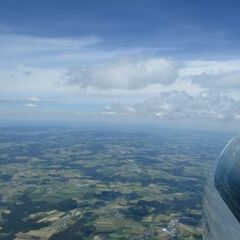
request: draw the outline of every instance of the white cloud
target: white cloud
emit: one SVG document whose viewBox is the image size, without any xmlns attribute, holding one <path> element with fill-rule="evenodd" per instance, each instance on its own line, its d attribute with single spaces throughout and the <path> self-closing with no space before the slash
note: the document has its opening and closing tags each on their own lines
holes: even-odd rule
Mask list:
<svg viewBox="0 0 240 240">
<path fill-rule="evenodd" d="M 133 115 L 137 113 L 137 111 L 133 105 L 127 104 L 126 105 L 118 103 L 116 103 L 114 104 L 105 106 L 104 109 L 105 111 L 102 112 L 103 114 L 108 115 Z"/>
<path fill-rule="evenodd" d="M 238 120 L 240 115 L 240 102 L 226 95 L 210 92 L 206 92 L 199 94 L 196 96 L 192 96 L 183 91 L 171 91 L 162 93 L 157 96 L 143 102 L 125 106 L 120 104 L 114 104 L 110 110 L 119 113 L 123 114 L 124 113 L 130 116 L 133 114 L 135 115 L 137 114 L 142 117 L 151 116 L 161 119 L 173 120 L 184 119 L 211 119 L 223 121 L 232 120 Z M 130 107 L 135 111 L 126 111 Z"/>
<path fill-rule="evenodd" d="M 102 111 L 104 112 L 100 112 L 104 115 L 109 115 L 107 116 L 115 115 L 117 113 L 113 111 Z"/>
<path fill-rule="evenodd" d="M 212 89 L 229 90 L 238 88 L 240 90 L 240 60 L 225 60 L 227 61 L 221 60 L 223 61 L 190 61 L 184 62 L 183 66 L 179 73 L 179 79 L 189 81 L 205 88 Z"/>
<path fill-rule="evenodd" d="M 0 95 L 2 96 L 6 94 L 11 95 L 9 94 L 21 95 L 25 95 L 29 96 L 30 94 L 34 94 L 38 95 L 44 93 L 53 93 L 59 90 L 60 86 L 55 86 L 56 82 L 58 82 L 60 78 L 64 72 L 64 69 L 50 68 L 27 67 L 22 65 L 20 65 L 12 68 L 0 69 Z M 32 73 L 26 77 L 26 72 L 30 72 Z M 66 92 L 66 86 L 65 89 Z"/>
<path fill-rule="evenodd" d="M 154 118 L 171 120 L 186 119 L 213 119 L 217 121 L 240 120 L 240 61 L 236 60 L 228 61 L 181 61 L 159 58 L 154 57 L 142 60 L 133 59 L 109 61 L 92 65 L 85 64 L 80 67 L 71 67 L 66 74 L 66 69 L 62 68 L 46 67 L 29 67 L 22 65 L 16 67 L 4 69 L 0 69 L 0 89 L 1 101 L 4 105 L 8 102 L 21 102 L 21 105 L 30 108 L 37 108 L 40 103 L 44 102 L 44 107 L 50 102 L 52 102 L 52 109 L 60 103 L 69 106 L 72 104 L 73 108 L 78 105 L 83 105 L 86 112 L 77 115 L 89 116 L 89 120 L 93 114 L 89 109 L 94 108 L 95 110 L 94 116 L 98 115 L 103 117 L 112 116 L 112 118 L 127 118 L 132 116 L 135 118 L 144 118 L 150 116 Z M 110 104 L 113 102 L 120 102 L 123 104 Z M 59 84 L 64 75 L 63 84 Z M 102 105 L 108 105 L 103 110 Z"/>
<path fill-rule="evenodd" d="M 41 99 L 37 97 L 30 97 L 28 100 L 28 101 L 33 102 L 41 102 Z"/>
<path fill-rule="evenodd" d="M 236 71 L 232 72 L 223 73 L 215 74 L 211 74 L 203 73 L 199 75 L 195 76 L 192 77 L 191 80 L 192 83 L 198 84 L 206 88 L 213 89 L 220 89 L 224 90 L 229 89 L 236 89 L 236 88 L 240 89 L 240 71 Z"/>
<path fill-rule="evenodd" d="M 235 114 L 235 119 L 240 121 L 240 113 L 236 113 L 238 114 Z"/>
<path fill-rule="evenodd" d="M 70 85 L 76 85 L 83 89 L 89 88 L 100 89 L 124 89 L 126 90 L 131 89 L 131 90 L 144 88 L 153 84 L 161 84 L 168 85 L 172 83 L 177 79 L 178 75 L 179 66 L 176 62 L 171 60 L 158 58 L 147 59 L 149 60 L 140 61 L 136 61 L 124 60 L 106 64 L 99 65 L 95 65 L 84 67 L 75 67 L 69 68 L 64 77 L 64 83 Z"/>
<path fill-rule="evenodd" d="M 21 53 L 38 52 L 42 51 L 71 50 L 75 49 L 75 50 L 86 46 L 96 44 L 100 42 L 99 38 L 95 36 L 90 36 L 78 38 L 59 38 L 41 37 L 24 35 L 8 34 L 1 34 L 0 39 L 0 45 L 5 48 L 3 48 L 1 52 L 2 54 L 7 52 L 8 50 L 8 53 Z"/>
<path fill-rule="evenodd" d="M 27 103 L 26 105 L 25 103 L 25 107 L 30 108 L 34 108 L 39 107 L 35 104 L 31 103 Z"/>
<path fill-rule="evenodd" d="M 170 85 L 173 90 L 184 90 L 182 86 L 187 87 L 186 91 L 190 92 L 193 91 L 198 92 L 205 89 L 233 90 L 240 89 L 240 60 L 224 61 L 177 61 L 161 58 L 150 58 L 146 60 L 129 60 L 115 61 L 111 63 L 106 63 L 93 65 L 77 66 L 69 68 L 67 72 L 64 74 L 62 83 L 73 86 L 77 86 L 81 89 L 114 90 L 143 90 L 152 89 L 153 93 L 157 89 L 160 91 L 169 88 Z"/>
<path fill-rule="evenodd" d="M 0 34 L 0 67 L 13 67 L 14 65 L 21 64 L 32 66 L 36 66 L 40 67 L 47 66 L 54 66 L 58 67 L 63 64 L 71 64 L 74 62 L 78 61 L 86 62 L 87 60 L 94 61 L 96 57 L 104 56 L 104 52 L 96 50 L 93 46 L 97 46 L 101 41 L 97 36 L 89 36 L 74 38 L 60 38 L 42 37 L 25 35 L 15 34 Z"/>
<path fill-rule="evenodd" d="M 210 74 L 217 74 L 221 73 L 223 74 L 229 72 L 236 71 L 240 71 L 240 60 L 220 60 L 216 61 L 206 60 L 190 60 L 188 61 L 183 61 L 183 67 L 180 72 L 180 76 L 182 77 L 187 76 L 194 76 L 199 75 L 203 73 Z"/>
</svg>

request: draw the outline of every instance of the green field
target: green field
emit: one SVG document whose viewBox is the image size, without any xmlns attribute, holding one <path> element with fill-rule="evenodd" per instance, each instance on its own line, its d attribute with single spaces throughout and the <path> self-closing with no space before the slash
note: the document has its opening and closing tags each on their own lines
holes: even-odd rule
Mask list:
<svg viewBox="0 0 240 240">
<path fill-rule="evenodd" d="M 188 240 L 201 239 L 201 220 L 203 187 L 210 164 L 215 159 L 230 136 L 226 134 L 172 130 L 134 130 L 130 131 L 113 129 L 55 128 L 0 128 L 0 239 L 60 240 L 65 239 L 101 240 L 122 239 L 134 240 L 139 239 L 161 239 L 166 240 L 175 239 Z"/>
</svg>

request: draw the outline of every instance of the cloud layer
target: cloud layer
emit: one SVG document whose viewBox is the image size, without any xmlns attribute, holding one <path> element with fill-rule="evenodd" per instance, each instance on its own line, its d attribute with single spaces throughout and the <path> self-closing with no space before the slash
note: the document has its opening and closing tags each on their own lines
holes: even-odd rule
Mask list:
<svg viewBox="0 0 240 240">
<path fill-rule="evenodd" d="M 69 68 L 64 77 L 64 83 L 70 85 L 76 85 L 83 89 L 89 88 L 98 89 L 129 89 L 131 90 L 144 88 L 150 85 L 159 83 L 166 85 L 173 83 L 177 79 L 179 67 L 177 63 L 171 60 L 158 58 L 153 58 L 148 60 L 142 61 L 136 61 L 124 60 L 112 63 L 83 67 L 77 67 Z"/>
<path fill-rule="evenodd" d="M 149 116 L 153 116 L 159 119 L 175 120 L 184 119 L 209 119 L 221 121 L 234 120 L 240 120 L 240 102 L 229 96 L 222 94 L 210 92 L 203 92 L 195 96 L 190 95 L 184 91 L 171 91 L 169 92 L 164 92 L 155 97 L 140 103 L 126 105 L 118 104 L 114 104 L 108 107 L 108 111 L 112 113 L 123 115 L 136 115 L 144 117 Z"/>
<path fill-rule="evenodd" d="M 236 60 L 229 61 L 191 61 L 185 62 L 184 67 L 180 71 L 179 77 L 188 81 L 194 84 L 197 84 L 202 87 L 210 89 L 219 91 L 226 90 L 230 90 L 236 89 L 240 90 L 240 61 Z"/>
<path fill-rule="evenodd" d="M 186 119 L 210 119 L 218 121 L 240 121 L 240 60 L 205 61 L 195 60 L 187 61 L 165 58 L 140 56 L 133 58 L 132 56 L 126 57 L 119 56 L 103 61 L 96 61 L 96 63 L 80 62 L 74 66 L 66 68 L 66 66 L 56 68 L 52 66 L 42 67 L 19 65 L 10 68 L 0 67 L 0 93 L 2 100 L 0 100 L 5 110 L 7 103 L 17 108 L 14 104 L 20 99 L 29 99 L 20 103 L 27 109 L 34 109 L 34 111 L 48 111 L 50 115 L 55 108 L 63 112 L 83 112 L 87 114 L 94 111 L 95 116 L 100 116 L 116 118 L 120 116 L 127 119 L 133 117 L 173 120 Z M 32 54 L 36 49 L 53 52 L 60 49 L 80 49 L 88 44 L 88 40 L 90 45 L 95 44 L 95 39 L 89 39 L 81 42 L 69 40 L 43 39 L 39 42 L 41 48 L 35 47 L 35 39 L 28 39 L 31 51 L 28 49 Z M 49 110 L 49 101 L 54 102 Z M 78 113 L 78 117 L 83 116 Z M 108 106 L 103 108 L 104 104 Z"/>
</svg>

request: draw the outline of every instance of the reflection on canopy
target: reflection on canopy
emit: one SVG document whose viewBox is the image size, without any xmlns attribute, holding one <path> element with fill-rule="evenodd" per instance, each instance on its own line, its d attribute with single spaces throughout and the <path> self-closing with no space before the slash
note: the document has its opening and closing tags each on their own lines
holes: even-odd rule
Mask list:
<svg viewBox="0 0 240 240">
<path fill-rule="evenodd" d="M 240 223 L 240 137 L 238 137 L 233 139 L 226 149 L 222 154 L 219 160 L 219 163 L 217 168 L 215 177 L 214 182 L 215 180 L 215 185 L 219 193 L 234 215 Z"/>
</svg>

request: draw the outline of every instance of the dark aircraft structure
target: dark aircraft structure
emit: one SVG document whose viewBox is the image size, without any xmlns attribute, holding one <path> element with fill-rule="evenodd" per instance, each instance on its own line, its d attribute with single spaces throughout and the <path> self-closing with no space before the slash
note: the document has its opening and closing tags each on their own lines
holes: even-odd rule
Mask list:
<svg viewBox="0 0 240 240">
<path fill-rule="evenodd" d="M 203 219 L 204 227 L 204 240 L 240 240 L 240 136 L 239 136 L 232 139 L 227 145 L 221 154 L 218 160 L 213 168 L 210 172 L 211 172 L 206 186 L 204 200 L 203 199 L 204 213 L 204 221 Z"/>
</svg>

